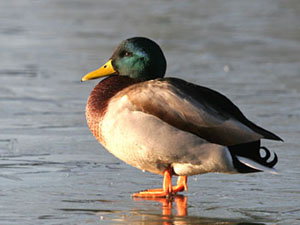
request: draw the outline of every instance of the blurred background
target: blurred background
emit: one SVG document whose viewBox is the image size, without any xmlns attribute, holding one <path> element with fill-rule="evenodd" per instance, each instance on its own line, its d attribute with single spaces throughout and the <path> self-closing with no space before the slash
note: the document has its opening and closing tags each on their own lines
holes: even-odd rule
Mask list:
<svg viewBox="0 0 300 225">
<path fill-rule="evenodd" d="M 300 0 L 261 0 L 247 1 L 231 0 L 227 1 L 215 0 L 188 1 L 174 0 L 159 1 L 117 0 L 104 1 L 92 0 L 12 0 L 0 2 L 0 224 L 206 224 L 300 224 L 300 155 L 299 151 L 300 115 Z M 154 40 L 162 47 L 168 62 L 167 76 L 179 77 L 192 82 L 215 89 L 232 99 L 250 119 L 282 137 L 286 142 L 263 141 L 267 146 L 279 155 L 278 176 L 265 173 L 246 175 L 209 174 L 189 178 L 189 192 L 184 194 L 186 198 L 186 212 L 183 216 L 178 208 L 181 203 L 173 202 L 174 207 L 164 201 L 137 201 L 131 198 L 131 193 L 151 187 L 160 187 L 162 177 L 140 171 L 125 164 L 112 156 L 93 138 L 86 125 L 84 111 L 87 97 L 99 80 L 80 83 L 81 76 L 97 68 L 108 60 L 116 46 L 123 40 L 135 36 L 145 36 Z"/>
</svg>

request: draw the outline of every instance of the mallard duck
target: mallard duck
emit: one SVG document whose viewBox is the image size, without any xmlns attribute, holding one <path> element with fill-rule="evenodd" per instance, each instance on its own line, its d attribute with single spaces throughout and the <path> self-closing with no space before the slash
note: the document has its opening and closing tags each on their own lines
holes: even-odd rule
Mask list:
<svg viewBox="0 0 300 225">
<path fill-rule="evenodd" d="M 228 98 L 214 90 L 176 78 L 164 78 L 166 67 L 166 59 L 160 47 L 152 40 L 142 37 L 135 37 L 123 41 L 116 49 L 108 62 L 98 69 L 83 76 L 82 81 L 108 76 L 97 84 L 89 96 L 86 107 L 86 115 L 87 123 L 93 135 L 108 151 L 121 160 L 139 169 L 164 176 L 162 188 L 143 191 L 133 194 L 134 197 L 166 197 L 187 189 L 187 176 L 212 172 L 225 173 L 248 173 L 265 171 L 276 172 L 274 166 L 278 160 L 276 153 L 272 158 L 270 151 L 260 143 L 260 139 L 282 140 L 280 137 L 248 120 L 239 109 Z M 177 185 L 172 186 L 172 179 L 174 175 L 178 176 Z M 259 152 L 265 151 L 264 158 Z"/>
</svg>

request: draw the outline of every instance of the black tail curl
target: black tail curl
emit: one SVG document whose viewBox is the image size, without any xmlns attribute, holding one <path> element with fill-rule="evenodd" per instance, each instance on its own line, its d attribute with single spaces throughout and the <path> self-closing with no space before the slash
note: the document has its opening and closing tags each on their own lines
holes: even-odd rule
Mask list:
<svg viewBox="0 0 300 225">
<path fill-rule="evenodd" d="M 277 164 L 278 160 L 276 153 L 274 153 L 274 158 L 270 161 L 268 162 L 269 158 L 270 160 L 271 155 L 270 151 L 265 147 L 264 146 L 260 146 L 260 141 L 256 141 L 254 142 L 246 143 L 237 145 L 229 146 L 228 147 L 229 150 L 231 154 L 233 160 L 233 164 L 236 170 L 241 173 L 243 173 L 262 172 L 261 170 L 255 169 L 244 164 L 238 160 L 237 156 L 239 156 L 247 158 L 252 160 L 266 167 L 271 168 L 272 168 Z M 265 155 L 263 158 L 260 153 L 262 149 L 265 153 Z"/>
</svg>

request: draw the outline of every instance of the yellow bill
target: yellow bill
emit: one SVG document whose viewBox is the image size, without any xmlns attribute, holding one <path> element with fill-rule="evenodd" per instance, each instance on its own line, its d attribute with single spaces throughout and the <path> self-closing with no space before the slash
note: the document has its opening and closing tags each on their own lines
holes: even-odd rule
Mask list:
<svg viewBox="0 0 300 225">
<path fill-rule="evenodd" d="M 111 75 L 116 74 L 116 72 L 112 65 L 111 60 L 108 61 L 108 62 L 98 69 L 87 74 L 81 79 L 82 82 L 87 80 L 96 79 L 102 77 Z"/>
</svg>

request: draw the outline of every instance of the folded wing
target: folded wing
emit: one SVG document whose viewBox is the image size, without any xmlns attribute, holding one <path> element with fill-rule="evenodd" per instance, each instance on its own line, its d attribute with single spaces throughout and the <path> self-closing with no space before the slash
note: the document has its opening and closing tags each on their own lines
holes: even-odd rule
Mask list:
<svg viewBox="0 0 300 225">
<path fill-rule="evenodd" d="M 209 141 L 209 142 L 227 146 L 250 142 L 259 140 L 263 138 L 275 140 L 281 140 L 278 136 L 256 125 L 247 119 L 237 107 L 227 98 L 221 94 L 208 88 L 192 84 L 180 79 L 174 78 L 163 78 L 139 83 L 131 86 L 121 91 L 118 96 L 126 95 L 131 104 L 132 110 L 141 111 L 155 116 L 177 128 L 194 134 Z"/>
</svg>

